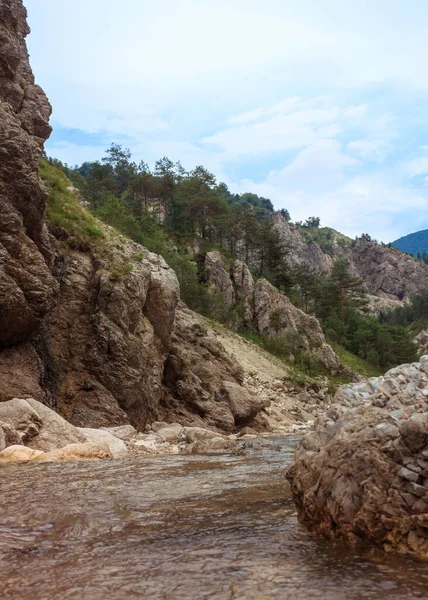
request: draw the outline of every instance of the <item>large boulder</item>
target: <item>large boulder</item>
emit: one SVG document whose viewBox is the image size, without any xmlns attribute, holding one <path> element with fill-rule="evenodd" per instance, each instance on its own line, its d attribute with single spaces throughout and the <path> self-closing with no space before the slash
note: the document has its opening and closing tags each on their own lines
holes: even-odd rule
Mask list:
<svg viewBox="0 0 428 600">
<path fill-rule="evenodd" d="M 264 402 L 260 399 L 241 386 L 233 382 L 225 381 L 216 396 L 218 402 L 226 403 L 229 407 L 234 419 L 236 427 L 242 427 L 251 422 L 254 418 L 264 407 Z"/>
<path fill-rule="evenodd" d="M 84 437 L 87 442 L 92 442 L 96 443 L 101 442 L 107 444 L 111 453 L 112 457 L 116 459 L 121 458 L 128 458 L 128 450 L 125 442 L 106 430 L 89 428 L 78 428 L 78 430 Z"/>
<path fill-rule="evenodd" d="M 316 531 L 329 537 L 340 537 L 350 540 L 362 540 L 381 547 L 388 551 L 411 554 L 428 559 L 428 357 L 423 357 L 420 362 L 401 366 L 389 371 L 385 376 L 342 388 L 336 396 L 337 403 L 317 423 L 314 431 L 305 437 L 297 450 L 294 461 L 287 473 L 298 508 L 300 521 Z"/>
<path fill-rule="evenodd" d="M 36 450 L 41 450 L 45 452 L 59 448 L 71 443 L 84 442 L 85 438 L 74 426 L 69 423 L 54 411 L 37 401 L 31 398 L 25 399 L 15 399 L 0 403 L 0 421 L 5 423 L 11 427 L 20 437 L 20 443 Z"/>
</svg>

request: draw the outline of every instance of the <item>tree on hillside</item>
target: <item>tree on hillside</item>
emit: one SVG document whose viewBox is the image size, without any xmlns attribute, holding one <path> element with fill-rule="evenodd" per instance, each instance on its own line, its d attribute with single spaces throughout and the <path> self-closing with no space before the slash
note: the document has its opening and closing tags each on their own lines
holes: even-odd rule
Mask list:
<svg viewBox="0 0 428 600">
<path fill-rule="evenodd" d="M 165 220 L 169 217 L 171 206 L 173 199 L 176 178 L 175 171 L 175 165 L 169 158 L 164 157 L 155 163 L 155 169 L 154 174 L 156 178 L 155 194 L 163 205 L 164 215 L 163 214 Z M 162 216 L 160 212 L 157 216 L 158 220 L 162 220 Z"/>
<path fill-rule="evenodd" d="M 320 227 L 320 218 L 318 217 L 311 217 L 307 218 L 303 226 L 309 228 L 316 228 Z"/>
<path fill-rule="evenodd" d="M 125 149 L 120 145 L 112 143 L 110 147 L 106 152 L 107 156 L 102 159 L 103 163 L 111 167 L 116 183 L 116 194 L 119 196 L 125 191 L 130 180 L 135 170 L 135 164 L 130 162 L 131 156 L 130 150 L 126 148 Z"/>
<path fill-rule="evenodd" d="M 331 272 L 330 279 L 332 283 L 330 301 L 337 305 L 341 320 L 344 321 L 345 317 L 345 304 L 354 309 L 361 308 L 365 303 L 366 292 L 361 278 L 352 276 L 349 269 L 349 264 L 344 258 L 340 258 L 335 261 Z"/>
<path fill-rule="evenodd" d="M 279 212 L 284 219 L 288 222 L 292 219 L 291 218 L 289 211 L 287 209 L 281 208 Z"/>
</svg>

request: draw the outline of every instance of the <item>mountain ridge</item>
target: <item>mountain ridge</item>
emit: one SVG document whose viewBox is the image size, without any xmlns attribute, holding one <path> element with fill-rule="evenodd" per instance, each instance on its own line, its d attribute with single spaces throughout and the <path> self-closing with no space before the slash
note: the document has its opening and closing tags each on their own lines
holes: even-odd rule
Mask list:
<svg viewBox="0 0 428 600">
<path fill-rule="evenodd" d="M 410 254 L 415 257 L 423 257 L 424 253 L 428 255 L 428 229 L 420 230 L 399 238 L 393 242 L 392 241 L 392 246 L 399 249 L 401 251 Z"/>
</svg>

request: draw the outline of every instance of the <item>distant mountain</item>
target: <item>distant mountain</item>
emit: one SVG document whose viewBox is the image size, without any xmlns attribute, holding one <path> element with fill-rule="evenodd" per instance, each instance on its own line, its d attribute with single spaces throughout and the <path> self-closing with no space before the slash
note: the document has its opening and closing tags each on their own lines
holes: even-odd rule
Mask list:
<svg viewBox="0 0 428 600">
<path fill-rule="evenodd" d="M 392 246 L 397 248 L 403 252 L 417 256 L 418 251 L 422 257 L 424 252 L 428 253 L 428 229 L 426 230 L 419 231 L 400 238 L 392 243 Z"/>
</svg>

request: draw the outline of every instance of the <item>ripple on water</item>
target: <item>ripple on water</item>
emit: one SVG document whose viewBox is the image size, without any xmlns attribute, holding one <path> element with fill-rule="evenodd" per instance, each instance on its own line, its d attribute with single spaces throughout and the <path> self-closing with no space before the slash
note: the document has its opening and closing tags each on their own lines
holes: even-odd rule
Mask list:
<svg viewBox="0 0 428 600">
<path fill-rule="evenodd" d="M 428 571 L 425 564 L 407 559 L 387 556 L 381 552 L 329 543 L 312 535 L 299 525 L 284 473 L 297 441 L 280 440 L 246 456 L 172 456 L 147 459 L 87 463 L 10 465 L 2 468 L 2 494 L 0 505 L 0 600 L 115 600 L 139 598 L 177 599 L 186 598 L 357 600 L 383 597 L 389 600 L 409 600 L 428 597 Z"/>
</svg>

